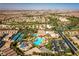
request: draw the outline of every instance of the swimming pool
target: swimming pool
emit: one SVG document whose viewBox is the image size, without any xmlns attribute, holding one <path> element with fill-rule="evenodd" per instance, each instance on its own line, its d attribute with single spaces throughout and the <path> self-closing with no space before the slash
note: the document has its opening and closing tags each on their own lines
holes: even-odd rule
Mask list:
<svg viewBox="0 0 79 59">
<path fill-rule="evenodd" d="M 35 33 L 36 34 L 32 34 L 32 36 L 37 37 L 39 35 Z"/>
<path fill-rule="evenodd" d="M 21 34 L 20 32 L 15 36 L 13 38 L 14 42 Z"/>
<path fill-rule="evenodd" d="M 37 46 L 39 46 L 44 40 L 44 38 L 43 38 L 40 37 L 36 38 L 35 42 L 33 44 Z"/>
<path fill-rule="evenodd" d="M 22 41 L 24 34 L 21 34 L 17 40 L 15 41 Z"/>
</svg>

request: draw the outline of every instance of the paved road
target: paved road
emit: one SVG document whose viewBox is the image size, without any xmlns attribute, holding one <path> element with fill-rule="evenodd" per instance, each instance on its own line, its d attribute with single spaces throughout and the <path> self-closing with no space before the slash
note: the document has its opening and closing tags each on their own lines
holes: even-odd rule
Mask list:
<svg viewBox="0 0 79 59">
<path fill-rule="evenodd" d="M 60 35 L 65 41 L 69 47 L 71 49 L 72 53 L 77 55 L 77 53 L 78 49 L 71 43 L 65 35 L 64 36 L 62 32 L 58 32 Z"/>
</svg>

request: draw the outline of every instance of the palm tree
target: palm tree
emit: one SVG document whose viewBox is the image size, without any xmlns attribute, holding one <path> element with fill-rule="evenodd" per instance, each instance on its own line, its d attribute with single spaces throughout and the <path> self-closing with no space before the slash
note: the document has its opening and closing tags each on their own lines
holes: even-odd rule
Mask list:
<svg viewBox="0 0 79 59">
<path fill-rule="evenodd" d="M 55 17 L 49 17 L 50 20 L 49 23 L 52 27 L 52 30 L 58 31 L 61 30 L 62 32 L 63 28 L 63 27 L 60 21 Z"/>
</svg>

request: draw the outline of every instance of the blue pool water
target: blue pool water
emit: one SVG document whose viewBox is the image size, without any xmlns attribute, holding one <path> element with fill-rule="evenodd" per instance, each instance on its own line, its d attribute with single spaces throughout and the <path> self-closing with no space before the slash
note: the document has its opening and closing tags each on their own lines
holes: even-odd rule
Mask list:
<svg viewBox="0 0 79 59">
<path fill-rule="evenodd" d="M 13 38 L 14 42 L 21 34 L 20 32 L 15 36 Z"/>
<path fill-rule="evenodd" d="M 36 36 L 35 37 L 39 35 L 37 34 L 32 34 L 32 36 Z"/>
<path fill-rule="evenodd" d="M 41 37 L 37 38 L 36 39 L 34 43 L 34 45 L 38 45 L 37 46 L 41 44 L 43 42 L 44 38 L 39 38 Z"/>
<path fill-rule="evenodd" d="M 23 42 L 22 41 L 20 48 L 25 48 L 27 45 Z"/>
<path fill-rule="evenodd" d="M 25 47 L 23 43 L 22 43 L 20 47 L 23 48 Z"/>
<path fill-rule="evenodd" d="M 17 40 L 17 41 L 21 41 L 24 35 L 25 34 L 21 34 Z"/>
</svg>

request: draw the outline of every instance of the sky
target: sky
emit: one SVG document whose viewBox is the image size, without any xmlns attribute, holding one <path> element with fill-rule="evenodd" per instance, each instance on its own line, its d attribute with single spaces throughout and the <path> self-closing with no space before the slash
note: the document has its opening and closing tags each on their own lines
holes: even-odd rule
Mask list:
<svg viewBox="0 0 79 59">
<path fill-rule="evenodd" d="M 16 9 L 19 10 L 23 10 L 23 9 L 27 10 L 32 9 L 38 10 L 45 9 L 43 10 L 50 9 L 79 9 L 79 3 L 0 3 L 0 9 L 2 10 L 3 8 L 3 10 L 7 9 L 10 10 L 8 9 L 13 10 L 13 9 L 16 10 Z"/>
</svg>

